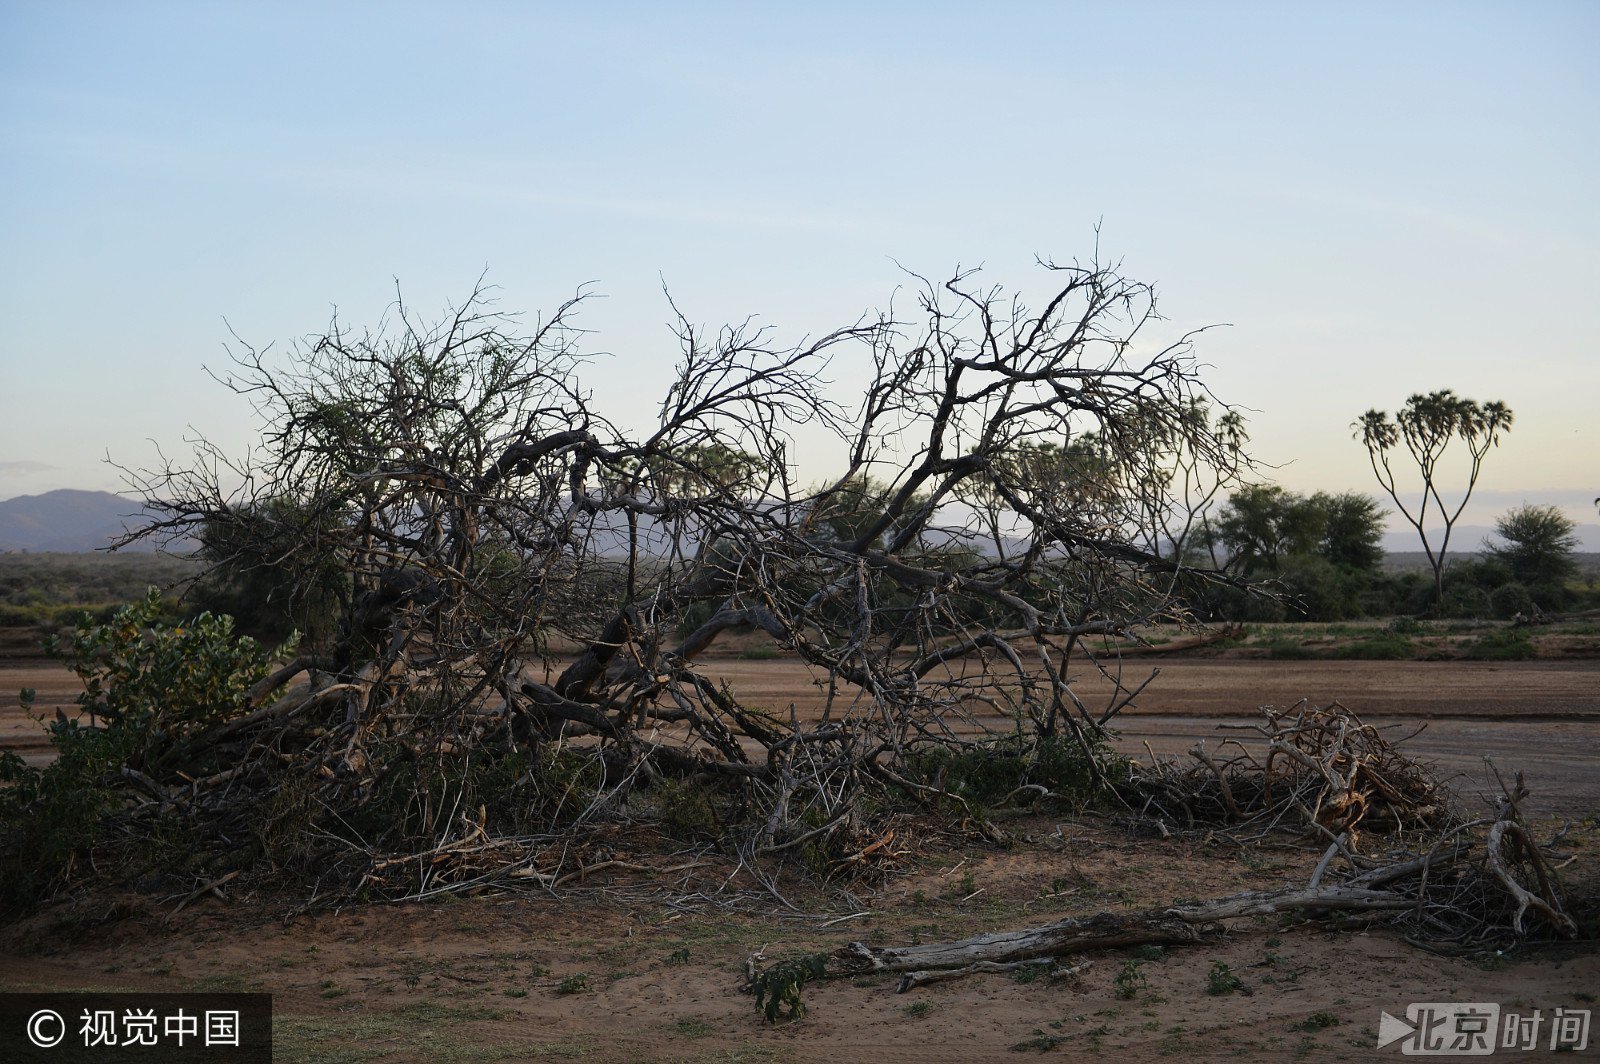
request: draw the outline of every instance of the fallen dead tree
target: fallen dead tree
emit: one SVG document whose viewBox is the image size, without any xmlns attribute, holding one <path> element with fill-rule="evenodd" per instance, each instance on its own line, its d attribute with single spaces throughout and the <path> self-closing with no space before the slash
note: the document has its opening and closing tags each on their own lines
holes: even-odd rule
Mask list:
<svg viewBox="0 0 1600 1064">
<path fill-rule="evenodd" d="M 1151 676 L 1115 665 L 1116 648 L 1153 627 L 1195 629 L 1184 595 L 1196 585 L 1233 579 L 1191 564 L 1197 515 L 1250 469 L 1241 420 L 1205 389 L 1189 336 L 1145 337 L 1157 316 L 1152 288 L 1096 263 L 1044 266 L 1050 290 L 1033 306 L 966 271 L 941 282 L 918 278 L 898 307 L 786 345 L 749 321 L 709 332 L 673 310 L 677 362 L 654 417 L 626 425 L 608 419 L 590 393 L 580 295 L 532 323 L 498 311 L 484 287 L 432 324 L 398 301 L 371 332 L 340 324 L 281 355 L 240 342 L 223 383 L 255 404 L 261 445 L 237 456 L 199 439 L 193 457 L 127 473 L 153 519 L 121 540 L 198 544 L 217 581 L 303 634 L 294 660 L 277 673 L 227 674 L 180 713 L 167 707 L 160 677 L 183 673 L 177 657 L 147 657 L 154 669 L 106 671 L 102 654 L 84 658 L 96 731 L 64 735 L 61 760 L 84 771 L 71 781 L 0 762 L 20 788 L 0 794 L 0 905 L 35 901 L 146 861 L 199 885 L 241 868 L 326 899 L 557 883 L 606 857 L 610 824 L 664 825 L 668 848 L 720 846 L 755 875 L 860 865 L 899 809 L 975 810 L 950 765 L 986 758 L 995 788 L 1077 796 L 1106 789 L 1107 726 Z M 760 631 L 815 682 L 791 704 L 757 705 L 709 652 L 727 635 Z M 146 705 L 112 719 L 106 692 L 140 676 Z M 825 480 L 807 484 L 795 464 L 802 447 L 840 456 Z M 9 887 L 7 871 L 45 850 L 37 872 Z M 834 359 L 850 360 L 849 388 L 835 384 Z M 137 644 L 133 621 L 103 627 Z M 70 838 L 50 828 L 72 813 Z M 1087 657 L 1097 681 L 1077 680 Z"/>
<path fill-rule="evenodd" d="M 1493 817 L 1459 823 L 1438 834 L 1423 852 L 1393 853 L 1383 860 L 1356 853 L 1350 831 L 1340 833 L 1324 850 L 1305 886 L 1242 893 L 1188 905 L 1075 916 L 1034 928 L 989 933 L 949 942 L 886 947 L 857 941 L 801 964 L 792 961 L 749 974 L 764 1000 L 798 1000 L 799 986 L 785 981 L 899 972 L 897 992 L 968 975 L 1008 971 L 1026 965 L 1052 965 L 1063 974 L 1079 971 L 1087 964 L 1082 954 L 1148 945 L 1182 946 L 1217 936 L 1229 922 L 1291 912 L 1321 920 L 1360 917 L 1359 926 L 1387 925 L 1415 942 L 1467 947 L 1505 946 L 1532 937 L 1572 938 L 1578 927 L 1566 908 L 1554 870 L 1522 819 L 1521 806 L 1528 794 L 1521 774 L 1504 792 Z"/>
<path fill-rule="evenodd" d="M 1344 885 L 1328 887 L 1241 894 L 1190 907 L 1120 913 L 1104 912 L 1019 931 L 992 933 L 952 942 L 902 947 L 881 947 L 853 941 L 831 957 L 840 976 L 885 972 L 903 973 L 896 991 L 903 993 L 918 986 L 970 974 L 999 971 L 1026 964 L 1063 964 L 1074 954 L 1149 945 L 1178 945 L 1198 942 L 1227 920 L 1294 910 L 1349 911 L 1397 910 L 1415 905 L 1413 900 L 1391 891 Z"/>
</svg>

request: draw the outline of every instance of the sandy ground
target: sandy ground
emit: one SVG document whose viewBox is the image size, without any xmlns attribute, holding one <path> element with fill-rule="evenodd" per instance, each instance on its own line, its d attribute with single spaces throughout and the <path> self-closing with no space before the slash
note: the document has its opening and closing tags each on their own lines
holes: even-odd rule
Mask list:
<svg viewBox="0 0 1600 1064">
<path fill-rule="evenodd" d="M 584 1059 L 595 1061 L 986 1061 L 1041 1051 L 1070 1061 L 1108 1053 L 1114 1060 L 1376 1060 L 1400 1055 L 1374 1046 L 1380 1011 L 1401 1015 L 1408 1001 L 1491 1001 L 1512 1012 L 1588 1007 L 1600 985 L 1600 957 L 1589 947 L 1548 947 L 1511 958 L 1446 959 L 1382 934 L 1267 919 L 1132 967 L 1141 983 L 1124 999 L 1116 982 L 1130 963 L 1126 952 L 1071 958 L 1090 967 L 1071 980 L 983 974 L 898 995 L 889 976 L 833 981 L 808 987 L 804 1020 L 769 1028 L 738 989 L 744 958 L 761 949 L 769 959 L 833 948 L 853 939 L 901 943 L 1037 925 L 1070 915 L 1304 882 L 1311 856 L 1292 850 L 1230 855 L 1180 840 L 1131 839 L 1101 824 L 1068 821 L 1011 825 L 1020 840 L 1012 849 L 941 849 L 937 840 L 917 840 L 919 853 L 875 891 L 858 885 L 855 899 L 805 897 L 806 907 L 867 914 L 826 927 L 822 916 L 759 915 L 719 912 L 705 898 L 721 875 L 691 876 L 655 896 L 594 888 L 552 897 L 478 897 L 448 903 L 377 906 L 285 919 L 260 900 L 204 901 L 173 917 L 171 900 L 139 898 L 62 907 L 0 933 L 0 985 L 16 989 L 256 990 L 273 993 L 279 1060 L 312 1062 Z M 1210 974 L 1221 963 L 1242 980 L 1241 992 L 1210 994 Z"/>
<path fill-rule="evenodd" d="M 1179 839 L 1136 838 L 1093 818 L 1008 823 L 1018 842 L 1007 851 L 937 836 L 906 838 L 907 854 L 883 881 L 791 897 L 815 917 L 790 913 L 722 866 L 693 870 L 643 890 L 636 876 L 552 895 L 482 897 L 285 917 L 281 900 L 253 897 L 205 898 L 174 914 L 180 896 L 148 895 L 72 900 L 0 931 L 0 986 L 13 989 L 255 989 L 275 994 L 278 1060 L 293 1061 L 917 1061 L 1015 1060 L 1035 1051 L 1065 1059 L 1370 1060 L 1400 1057 L 1397 1047 L 1374 1048 L 1380 1010 L 1402 1015 L 1408 1001 L 1489 1001 L 1513 1011 L 1590 1008 L 1600 990 L 1600 958 L 1591 944 L 1533 949 L 1511 958 L 1447 958 L 1419 950 L 1389 935 L 1266 920 L 1136 967 L 1143 984 L 1127 999 L 1116 992 L 1128 954 L 1095 955 L 1080 977 L 1059 982 L 988 974 L 895 995 L 891 979 L 838 980 L 807 989 L 808 1017 L 773 1029 L 737 990 L 745 957 L 762 948 L 768 958 L 833 948 L 857 937 L 898 944 L 1043 923 L 1064 916 L 1305 882 L 1313 856 L 1297 849 L 1234 853 Z M 1163 673 L 1122 723 L 1124 745 L 1179 752 L 1266 703 L 1338 699 L 1373 721 L 1428 725 L 1409 748 L 1436 760 L 1468 795 L 1480 785 L 1485 753 L 1506 770 L 1527 769 L 1537 813 L 1576 817 L 1600 809 L 1600 662 L 1435 663 L 1166 660 L 1127 667 Z M 0 671 L 0 743 L 43 757 L 36 726 L 17 712 L 16 689 L 38 687 L 40 708 L 70 705 L 77 681 L 62 668 L 27 661 Z M 782 661 L 713 662 L 752 704 L 811 712 L 819 697 L 804 670 Z M 1600 875 L 1600 841 L 1590 829 L 1568 872 Z M 1208 994 L 1208 975 L 1219 962 L 1241 978 L 1247 993 Z M 1597 1036 L 1581 1058 L 1600 1055 Z"/>
</svg>

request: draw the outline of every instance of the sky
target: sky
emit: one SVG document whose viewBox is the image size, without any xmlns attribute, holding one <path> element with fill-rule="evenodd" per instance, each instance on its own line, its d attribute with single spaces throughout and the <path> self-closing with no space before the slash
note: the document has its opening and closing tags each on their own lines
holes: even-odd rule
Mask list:
<svg viewBox="0 0 1600 1064">
<path fill-rule="evenodd" d="M 464 298 L 485 270 L 505 310 L 545 312 L 593 281 L 581 319 L 596 357 L 588 384 L 615 421 L 646 424 L 676 359 L 662 284 L 692 320 L 713 326 L 755 315 L 782 340 L 822 333 L 887 304 L 911 271 L 941 277 L 962 265 L 1025 295 L 1045 290 L 1035 259 L 1115 258 L 1129 276 L 1157 284 L 1169 335 L 1213 324 L 1196 349 L 1213 393 L 1244 410 L 1264 474 L 1296 491 L 1378 490 L 1349 424 L 1367 408 L 1396 409 L 1410 393 L 1442 389 L 1511 405 L 1515 428 L 1488 460 L 1466 521 L 1484 524 L 1517 503 L 1553 504 L 1592 524 L 1600 480 L 1600 2 L 1447 3 L 539 4 L 0 2 L 0 392 L 9 398 L 0 449 L 0 499 L 59 488 L 119 489 L 118 469 L 182 455 L 195 432 L 238 454 L 259 434 L 248 407 L 206 374 L 225 366 L 231 333 L 283 355 L 330 320 L 375 324 L 397 291 L 426 316 Z M 823 448 L 801 475 L 825 476 Z"/>
</svg>

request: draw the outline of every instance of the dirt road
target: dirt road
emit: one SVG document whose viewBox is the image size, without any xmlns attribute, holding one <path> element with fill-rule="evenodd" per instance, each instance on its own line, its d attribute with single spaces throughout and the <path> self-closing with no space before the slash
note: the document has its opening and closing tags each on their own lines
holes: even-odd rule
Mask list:
<svg viewBox="0 0 1600 1064">
<path fill-rule="evenodd" d="M 1261 704 L 1290 705 L 1304 697 L 1319 705 L 1336 699 L 1374 724 L 1409 722 L 1427 727 L 1407 745 L 1414 754 L 1435 760 L 1467 796 L 1485 784 L 1484 756 L 1492 757 L 1504 772 L 1526 771 L 1540 806 L 1570 816 L 1600 809 L 1600 661 L 1451 662 L 1299 661 L 1212 659 L 1125 661 L 1125 674 L 1140 680 L 1156 668 L 1161 673 L 1119 722 L 1122 749 L 1138 753 L 1147 741 L 1159 754 L 1183 753 L 1200 737 L 1213 741 L 1239 732 L 1218 729 L 1219 724 L 1248 722 Z M 38 690 L 37 707 L 49 715 L 58 704 L 70 708 L 79 683 L 65 668 L 31 662 L 22 667 L 0 668 L 0 744 L 37 763 L 50 755 L 43 731 L 19 711 L 18 690 L 29 686 Z M 791 704 L 802 716 L 820 712 L 824 694 L 807 668 L 793 661 L 727 659 L 702 663 L 710 674 L 728 682 L 746 703 L 786 715 Z M 1081 689 L 1090 705 L 1110 687 L 1091 672 L 1081 678 Z"/>
</svg>

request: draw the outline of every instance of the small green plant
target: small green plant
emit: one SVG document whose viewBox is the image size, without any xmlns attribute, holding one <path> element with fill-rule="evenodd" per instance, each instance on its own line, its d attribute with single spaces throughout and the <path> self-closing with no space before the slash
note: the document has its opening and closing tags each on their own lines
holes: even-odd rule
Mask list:
<svg viewBox="0 0 1600 1064">
<path fill-rule="evenodd" d="M 1036 981 L 1051 968 L 1049 964 L 1028 964 L 1014 970 L 1013 977 L 1018 984 L 1027 985 Z"/>
<path fill-rule="evenodd" d="M 699 1017 L 685 1017 L 676 1021 L 674 1028 L 677 1033 L 685 1037 L 697 1039 L 709 1036 L 715 1032 L 716 1028 L 708 1021 Z"/>
<path fill-rule="evenodd" d="M 905 1006 L 903 1010 L 906 1015 L 915 1018 L 923 1018 L 929 1015 L 936 1007 L 933 1002 L 926 1000 L 922 1000 L 909 1005 Z"/>
<path fill-rule="evenodd" d="M 1165 947 L 1155 944 L 1147 944 L 1136 947 L 1132 952 L 1132 956 L 1138 961 L 1164 961 L 1168 955 Z"/>
<path fill-rule="evenodd" d="M 1141 970 L 1141 961 L 1129 959 L 1122 967 L 1114 979 L 1116 997 L 1125 1000 L 1132 1000 L 1140 990 L 1146 989 L 1148 985 L 1147 981 Z"/>
<path fill-rule="evenodd" d="M 1242 989 L 1243 985 L 1242 981 L 1224 961 L 1213 961 L 1207 977 L 1207 993 L 1214 996 L 1230 995 Z"/>
<path fill-rule="evenodd" d="M 556 994 L 568 995 L 587 992 L 589 988 L 588 976 L 584 973 L 577 973 L 566 977 L 559 982 L 556 988 Z"/>
<path fill-rule="evenodd" d="M 1064 1036 L 1045 1033 L 1041 1030 L 1036 1029 L 1032 1037 L 1013 1044 L 1008 1047 L 1012 1052 L 1025 1052 L 1030 1051 L 1047 1052 L 1056 1048 L 1067 1040 Z"/>
<path fill-rule="evenodd" d="M 1293 1029 L 1308 1032 L 1313 1032 L 1336 1026 L 1343 1022 L 1339 1016 L 1327 1011 L 1317 1011 L 1298 1024 L 1294 1025 Z"/>
<path fill-rule="evenodd" d="M 670 965 L 680 965 L 687 964 L 690 959 L 690 951 L 686 948 L 681 948 L 669 954 L 666 963 Z"/>
<path fill-rule="evenodd" d="M 524 988 L 510 988 L 504 991 L 505 996 L 516 998 L 524 998 L 528 996 L 528 991 Z"/>
<path fill-rule="evenodd" d="M 807 1013 L 801 994 L 804 985 L 813 980 L 823 978 L 826 971 L 827 954 L 819 953 L 793 960 L 778 963 L 756 976 L 751 985 L 757 1010 L 769 1024 L 798 1019 Z"/>
</svg>

